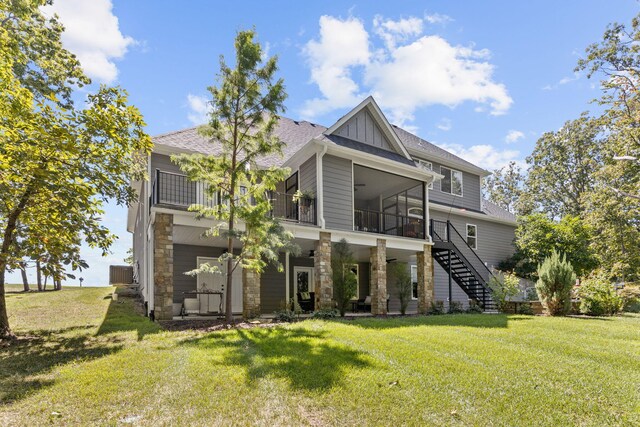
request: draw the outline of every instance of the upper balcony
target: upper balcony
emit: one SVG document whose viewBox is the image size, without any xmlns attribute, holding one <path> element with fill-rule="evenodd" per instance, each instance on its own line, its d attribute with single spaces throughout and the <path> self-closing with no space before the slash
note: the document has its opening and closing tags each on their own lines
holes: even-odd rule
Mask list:
<svg viewBox="0 0 640 427">
<path fill-rule="evenodd" d="M 186 175 L 156 170 L 152 185 L 152 189 L 150 197 L 150 206 L 161 207 L 185 211 L 192 205 L 201 205 L 207 207 L 213 207 L 218 204 L 219 194 L 211 196 L 205 183 L 190 181 Z M 271 202 L 272 208 L 271 215 L 287 222 L 316 225 L 316 199 L 301 197 L 297 199 L 294 195 L 272 191 L 267 194 Z"/>
</svg>

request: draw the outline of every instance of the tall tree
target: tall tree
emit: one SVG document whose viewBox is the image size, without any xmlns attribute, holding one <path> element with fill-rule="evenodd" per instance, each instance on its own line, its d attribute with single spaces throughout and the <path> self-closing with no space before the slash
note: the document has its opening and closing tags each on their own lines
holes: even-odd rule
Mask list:
<svg viewBox="0 0 640 427">
<path fill-rule="evenodd" d="M 143 131 L 144 123 L 138 110 L 128 104 L 126 93 L 121 89 L 102 86 L 96 93 L 89 94 L 84 108 L 76 108 L 73 101 L 74 89 L 91 82 L 83 73 L 76 58 L 62 46 L 60 39 L 63 29 L 56 16 L 46 19 L 38 7 L 51 2 L 42 0 L 20 1 L 0 0 L 0 197 L 0 226 L 2 233 L 0 252 L 0 338 L 12 337 L 6 309 L 4 284 L 7 263 L 16 256 L 16 232 L 20 229 L 25 240 L 40 236 L 44 252 L 69 262 L 72 268 L 81 266 L 77 250 L 80 234 L 92 247 L 100 247 L 105 254 L 115 238 L 100 222 L 103 203 L 110 198 L 123 205 L 135 201 L 136 193 L 129 185 L 130 179 L 144 179 L 143 161 L 151 149 L 151 140 Z"/>
<path fill-rule="evenodd" d="M 525 178 L 521 168 L 516 162 L 511 161 L 508 165 L 494 171 L 493 174 L 484 179 L 484 194 L 486 198 L 500 207 L 514 214 L 519 214 L 526 209 L 522 204 L 522 188 Z"/>
<path fill-rule="evenodd" d="M 267 156 L 282 155 L 282 143 L 273 134 L 286 98 L 283 80 L 274 78 L 277 68 L 277 57 L 272 57 L 264 61 L 261 45 L 254 41 L 256 31 L 240 31 L 235 38 L 235 68 L 230 68 L 221 56 L 218 86 L 209 86 L 211 111 L 208 124 L 199 128 L 199 133 L 221 148 L 220 154 L 215 156 L 193 155 L 177 155 L 172 157 L 186 173 L 191 180 L 203 182 L 208 190 L 211 201 L 218 199 L 216 206 L 193 205 L 190 209 L 199 213 L 199 217 L 211 217 L 220 221 L 218 225 L 209 230 L 208 235 L 226 237 L 227 251 L 218 259 L 226 268 L 225 320 L 229 323 L 233 321 L 232 312 L 233 272 L 240 267 L 250 271 L 260 272 L 269 261 L 281 267 L 278 252 L 290 248 L 291 234 L 285 232 L 276 220 L 269 215 L 271 208 L 269 194 L 288 175 L 288 170 L 276 167 L 262 168 L 257 161 Z M 220 274 L 217 268 L 204 264 L 201 268 L 191 273 L 207 271 Z M 239 253 L 234 253 L 234 245 L 237 241 L 242 245 Z"/>
<path fill-rule="evenodd" d="M 596 101 L 606 109 L 600 120 L 608 132 L 603 154 L 603 165 L 595 173 L 596 182 L 587 200 L 585 216 L 599 237 L 594 243 L 597 248 L 603 264 L 613 275 L 622 280 L 640 280 L 640 202 L 640 14 L 632 19 L 630 28 L 617 22 L 608 26 L 601 41 L 587 47 L 585 57 L 578 62 L 577 71 L 586 70 L 588 78 L 601 78 L 602 96 Z"/>
<path fill-rule="evenodd" d="M 567 121 L 558 131 L 545 133 L 537 142 L 532 154 L 527 159 L 527 163 L 530 165 L 526 182 L 526 192 L 525 196 L 536 208 L 552 217 L 558 219 L 565 215 L 578 215 L 583 211 L 584 197 L 593 187 L 595 180 L 594 172 L 599 168 L 602 160 L 601 152 L 602 146 L 601 136 L 602 129 L 598 120 L 589 117 L 587 113 L 583 113 L 579 119 Z"/>
</svg>

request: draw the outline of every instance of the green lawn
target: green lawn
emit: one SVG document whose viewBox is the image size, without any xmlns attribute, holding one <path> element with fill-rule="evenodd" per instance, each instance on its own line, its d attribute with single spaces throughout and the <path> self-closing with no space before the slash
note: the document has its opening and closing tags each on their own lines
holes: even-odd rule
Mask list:
<svg viewBox="0 0 640 427">
<path fill-rule="evenodd" d="M 23 337 L 18 345 L 0 348 L 0 425 L 421 425 L 622 425 L 640 425 L 640 316 L 598 319 L 487 315 L 462 315 L 384 320 L 375 318 L 341 322 L 307 321 L 282 327 L 218 332 L 165 332 L 134 312 L 131 300 L 109 301 L 110 288 L 82 288 L 55 292 L 7 295 L 13 329 Z"/>
</svg>

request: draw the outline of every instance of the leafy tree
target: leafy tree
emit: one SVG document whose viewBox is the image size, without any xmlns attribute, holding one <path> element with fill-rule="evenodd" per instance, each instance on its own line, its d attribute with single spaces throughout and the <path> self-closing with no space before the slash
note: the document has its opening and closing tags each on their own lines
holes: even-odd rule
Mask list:
<svg viewBox="0 0 640 427">
<path fill-rule="evenodd" d="M 350 301 L 356 296 L 357 284 L 356 274 L 352 271 L 352 267 L 355 262 L 352 252 L 347 242 L 344 238 L 333 245 L 331 257 L 331 262 L 333 285 L 333 298 L 336 302 L 341 316 L 344 316 L 348 308 Z"/>
<path fill-rule="evenodd" d="M 537 142 L 532 154 L 527 157 L 527 162 L 530 166 L 526 183 L 525 203 L 532 205 L 552 218 L 560 218 L 566 215 L 580 215 L 584 202 L 584 197 L 593 187 L 595 180 L 594 173 L 601 163 L 602 129 L 598 120 L 588 117 L 587 113 L 583 113 L 579 119 L 567 121 L 559 131 L 545 133 Z"/>
<path fill-rule="evenodd" d="M 566 260 L 566 256 L 561 256 L 555 249 L 550 256 L 546 258 L 542 264 L 538 267 L 537 273 L 539 278 L 536 283 L 536 289 L 539 299 L 549 314 L 554 316 L 568 314 L 571 308 L 571 292 L 575 283 L 576 277 L 572 265 Z"/>
<path fill-rule="evenodd" d="M 406 263 L 396 263 L 394 264 L 390 264 L 390 269 L 395 281 L 396 293 L 400 301 L 400 310 L 402 315 L 405 315 L 408 305 L 411 300 L 413 292 L 413 286 L 409 269 Z"/>
<path fill-rule="evenodd" d="M 512 161 L 508 165 L 494 171 L 492 175 L 484 179 L 484 194 L 486 198 L 500 207 L 512 213 L 521 214 L 528 209 L 522 203 L 522 188 L 525 178 L 521 168 L 516 162 Z"/>
<path fill-rule="evenodd" d="M 212 207 L 193 205 L 190 210 L 198 212 L 199 217 L 212 217 L 218 219 L 219 223 L 208 231 L 209 236 L 224 236 L 227 241 L 227 252 L 218 259 L 226 266 L 226 322 L 232 322 L 232 273 L 237 267 L 260 272 L 269 261 L 282 269 L 278 255 L 279 251 L 291 249 L 291 234 L 286 232 L 275 219 L 270 216 L 271 206 L 268 195 L 289 174 L 287 169 L 275 167 L 263 168 L 258 165 L 258 161 L 266 156 L 281 156 L 283 143 L 273 135 L 286 95 L 282 78 L 274 81 L 278 58 L 273 57 L 263 62 L 261 45 L 254 41 L 255 31 L 240 31 L 235 38 L 236 59 L 235 68 L 230 68 L 221 56 L 219 84 L 208 88 L 212 96 L 209 123 L 199 128 L 200 133 L 222 149 L 219 155 L 184 154 L 171 157 L 192 180 L 204 182 L 212 201 L 220 194 L 218 203 Z M 206 264 L 191 274 L 206 271 L 220 273 L 218 269 Z M 234 242 L 242 243 L 240 253 L 234 253 Z"/>
<path fill-rule="evenodd" d="M 586 275 L 594 269 L 598 267 L 599 263 L 592 244 L 595 239 L 589 226 L 577 216 L 567 215 L 557 222 L 540 213 L 519 217 L 515 240 L 516 252 L 511 258 L 502 262 L 498 268 L 505 271 L 514 271 L 518 276 L 533 280 L 537 279 L 537 268 L 554 250 L 566 254 L 567 258 L 575 268 L 576 273 L 580 276 Z"/>
<path fill-rule="evenodd" d="M 601 270 L 593 273 L 581 283 L 578 292 L 580 299 L 580 305 L 579 309 L 581 313 L 596 316 L 610 316 L 616 314 L 622 310 L 624 306 L 624 300 L 615 290 L 606 272 Z"/>
<path fill-rule="evenodd" d="M 586 50 L 586 56 L 577 63 L 576 71 L 586 70 L 588 78 L 600 77 L 603 95 L 596 102 L 606 109 L 600 120 L 608 132 L 603 151 L 603 164 L 595 173 L 595 184 L 587 199 L 585 215 L 586 220 L 596 231 L 598 238 L 594 243 L 603 266 L 620 279 L 629 281 L 640 280 L 640 179 L 640 56 L 640 14 L 632 19 L 630 27 L 617 23 L 609 25 L 600 42 L 590 45 Z M 629 160 L 615 160 L 615 156 L 626 156 Z"/>
<path fill-rule="evenodd" d="M 492 294 L 492 297 L 500 311 L 504 312 L 507 310 L 510 299 L 516 296 L 520 292 L 519 285 L 520 280 L 515 274 L 509 273 L 505 273 L 501 271 L 495 271 L 488 284 Z"/>
<path fill-rule="evenodd" d="M 128 265 L 132 265 L 134 264 L 133 249 L 134 248 L 129 248 L 126 253 L 126 257 L 122 260 Z"/>
<path fill-rule="evenodd" d="M 8 264 L 19 252 L 16 237 L 32 242 L 38 239 L 52 263 L 50 273 L 59 278 L 61 264 L 68 264 L 73 270 L 83 265 L 77 249 L 82 235 L 91 247 L 100 247 L 105 254 L 115 237 L 100 222 L 103 202 L 111 198 L 120 204 L 127 204 L 136 199 L 135 191 L 129 186 L 130 179 L 144 179 L 143 161 L 150 151 L 151 140 L 143 131 L 144 123 L 138 110 L 127 103 L 126 93 L 120 88 L 103 87 L 86 97 L 86 105 L 76 109 L 72 97 L 75 88 L 91 82 L 84 74 L 76 58 L 62 47 L 60 38 L 63 28 L 55 16 L 47 20 L 38 9 L 46 1 L 14 1 L 0 0 L 0 192 L 3 202 L 0 206 L 0 227 L 2 231 L 2 243 L 0 247 L 0 338 L 12 336 L 8 320 L 4 294 L 5 272 Z"/>
</svg>

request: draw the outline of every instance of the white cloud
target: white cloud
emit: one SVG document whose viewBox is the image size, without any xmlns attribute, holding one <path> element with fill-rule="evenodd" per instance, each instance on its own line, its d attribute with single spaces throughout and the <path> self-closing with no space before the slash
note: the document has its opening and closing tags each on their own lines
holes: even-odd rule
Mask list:
<svg viewBox="0 0 640 427">
<path fill-rule="evenodd" d="M 211 110 L 211 107 L 207 98 L 198 95 L 188 94 L 187 97 L 187 101 L 189 110 L 190 110 L 187 117 L 190 122 L 195 125 L 200 125 L 206 123 L 208 120 L 208 115 Z"/>
<path fill-rule="evenodd" d="M 76 55 L 87 75 L 104 83 L 112 83 L 117 79 L 118 71 L 115 61 L 123 58 L 131 45 L 137 43 L 134 39 L 121 33 L 118 19 L 113 13 L 111 0 L 56 0 L 53 5 L 42 7 L 43 12 L 49 16 L 57 13 L 65 28 L 61 38 L 65 47 Z"/>
<path fill-rule="evenodd" d="M 486 49 L 476 49 L 472 46 L 453 46 L 441 37 L 436 35 L 422 36 L 423 22 L 420 18 L 407 18 L 396 21 L 386 20 L 378 15 L 374 20 L 374 34 L 380 37 L 384 46 L 372 51 L 369 41 L 369 35 L 362 22 L 356 18 L 340 19 L 324 15 L 320 20 L 320 39 L 308 41 L 303 52 L 311 67 L 311 81 L 317 84 L 323 97 L 310 100 L 305 105 L 301 115 L 310 119 L 335 109 L 352 107 L 364 98 L 360 93 L 372 93 L 389 114 L 392 121 L 402 126 L 414 119 L 415 109 L 437 104 L 454 107 L 468 100 L 487 107 L 492 115 L 504 114 L 511 107 L 512 101 L 504 85 L 493 80 L 494 66 L 488 62 L 490 52 Z M 352 74 L 357 70 L 362 70 L 362 82 L 358 84 Z"/>
<path fill-rule="evenodd" d="M 355 105 L 363 96 L 358 93 L 359 87 L 351 76 L 351 67 L 368 64 L 370 56 L 369 47 L 369 37 L 361 20 L 354 18 L 343 20 L 323 15 L 320 19 L 320 40 L 310 40 L 304 47 L 303 52 L 311 69 L 311 81 L 317 84 L 324 98 L 318 98 L 307 101 L 302 112 L 303 117 L 308 118 L 336 109 Z"/>
<path fill-rule="evenodd" d="M 579 72 L 575 72 L 573 76 L 568 76 L 564 77 L 554 84 L 549 84 L 543 87 L 542 89 L 547 91 L 552 90 L 558 89 L 559 87 L 580 79 L 580 74 Z"/>
<path fill-rule="evenodd" d="M 425 14 L 425 19 L 428 23 L 433 24 L 438 24 L 445 25 L 448 23 L 453 21 L 453 19 L 447 15 L 435 13 L 433 14 Z"/>
<path fill-rule="evenodd" d="M 450 119 L 446 118 L 442 118 L 436 125 L 437 128 L 443 131 L 447 131 L 451 130 L 452 126 L 452 123 Z"/>
<path fill-rule="evenodd" d="M 516 163 L 522 166 L 525 163 L 519 159 L 520 152 L 516 150 L 507 150 L 497 149 L 491 145 L 487 144 L 465 147 L 459 144 L 441 144 L 435 143 L 440 147 L 478 166 L 491 171 L 507 165 L 512 161 L 516 161 Z"/>
<path fill-rule="evenodd" d="M 505 142 L 508 144 L 516 142 L 521 139 L 525 137 L 524 133 L 520 131 L 516 130 L 510 130 L 507 134 L 505 138 Z"/>
</svg>

